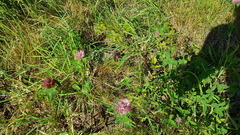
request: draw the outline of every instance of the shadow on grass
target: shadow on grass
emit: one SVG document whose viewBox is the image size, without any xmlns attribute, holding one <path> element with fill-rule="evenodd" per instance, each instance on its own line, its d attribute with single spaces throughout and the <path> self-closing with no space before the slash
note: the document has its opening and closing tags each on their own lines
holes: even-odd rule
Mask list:
<svg viewBox="0 0 240 135">
<path fill-rule="evenodd" d="M 210 32 L 206 38 L 202 49 L 198 55 L 193 56 L 190 62 L 182 68 L 177 69 L 183 72 L 183 76 L 182 76 L 178 85 L 179 93 L 181 96 L 187 91 L 192 89 L 199 90 L 199 93 L 205 93 L 210 86 L 206 83 L 200 90 L 199 83 L 203 82 L 212 75 L 215 74 L 216 78 L 215 78 L 220 84 L 224 84 L 228 86 L 227 92 L 224 93 L 225 97 L 230 99 L 230 107 L 228 111 L 229 115 L 231 116 L 232 120 L 230 120 L 232 130 L 229 130 L 231 135 L 236 133 L 236 132 L 240 133 L 239 129 L 240 117 L 239 119 L 240 111 L 240 94 L 239 87 L 240 73 L 239 75 L 240 67 L 239 63 L 240 59 L 240 53 L 239 49 L 240 41 L 240 8 L 236 7 L 234 12 L 235 20 L 228 24 L 224 24 L 214 27 Z M 216 71 L 219 75 L 219 71 L 223 71 L 221 76 L 216 76 Z"/>
</svg>

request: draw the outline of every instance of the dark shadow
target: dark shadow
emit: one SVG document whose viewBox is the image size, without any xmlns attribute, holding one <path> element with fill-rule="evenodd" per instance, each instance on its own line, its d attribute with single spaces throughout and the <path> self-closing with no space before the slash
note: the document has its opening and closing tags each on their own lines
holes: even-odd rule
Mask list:
<svg viewBox="0 0 240 135">
<path fill-rule="evenodd" d="M 178 71 L 181 71 L 183 74 L 178 85 L 179 90 L 179 94 L 182 95 L 187 91 L 194 89 L 200 92 L 206 93 L 205 92 L 210 86 L 206 83 L 201 92 L 199 89 L 198 84 L 216 72 L 220 70 L 225 72 L 222 77 L 220 76 L 217 81 L 230 87 L 224 93 L 225 99 L 230 98 L 230 104 L 229 113 L 232 119 L 228 121 L 232 124 L 229 126 L 233 129 L 230 134 L 235 134 L 240 127 L 240 92 L 239 88 L 240 74 L 240 51 L 239 47 L 240 43 L 240 7 L 236 7 L 234 11 L 234 15 L 235 19 L 234 21 L 228 24 L 224 24 L 214 27 L 207 36 L 204 43 L 203 47 L 199 53 L 199 54 L 192 57 L 191 61 L 182 67 L 179 68 Z"/>
</svg>

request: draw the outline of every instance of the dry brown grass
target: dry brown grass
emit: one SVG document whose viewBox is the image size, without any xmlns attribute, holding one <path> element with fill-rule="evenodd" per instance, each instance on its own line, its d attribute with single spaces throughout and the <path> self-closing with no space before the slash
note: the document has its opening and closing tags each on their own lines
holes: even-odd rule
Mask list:
<svg viewBox="0 0 240 135">
<path fill-rule="evenodd" d="M 195 44 L 198 48 L 202 47 L 204 41 L 208 33 L 210 32 L 211 28 L 212 28 L 218 25 L 228 23 L 234 20 L 233 13 L 233 4 L 232 6 L 230 2 L 221 2 L 221 0 L 207 1 L 191 0 L 183 0 L 179 1 L 169 1 L 164 5 L 163 10 L 166 14 L 173 28 L 179 33 L 178 37 L 177 42 L 180 45 Z"/>
</svg>

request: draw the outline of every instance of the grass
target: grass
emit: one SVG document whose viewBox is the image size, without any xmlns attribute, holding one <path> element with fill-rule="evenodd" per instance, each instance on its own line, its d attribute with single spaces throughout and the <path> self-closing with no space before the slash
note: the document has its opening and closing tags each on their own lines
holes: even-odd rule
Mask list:
<svg viewBox="0 0 240 135">
<path fill-rule="evenodd" d="M 134 0 L 130 1 L 124 0 L 84 0 L 80 1 L 70 0 L 61 0 L 57 2 L 53 0 L 33 1 L 29 0 L 5 1 L 0 2 L 0 40 L 1 44 L 0 61 L 0 134 L 13 134 L 90 134 L 94 135 L 121 134 L 229 134 L 239 134 L 238 92 L 239 68 L 238 48 L 232 42 L 226 43 L 228 49 L 221 49 L 221 53 L 216 48 L 206 46 L 206 41 L 213 43 L 213 40 L 207 40 L 208 33 L 215 27 L 223 24 L 230 25 L 234 20 L 234 6 L 229 2 L 221 0 L 212 1 L 202 0 L 184 0 L 180 1 L 170 0 Z M 131 111 L 125 114 L 117 113 L 115 107 L 118 101 L 126 98 L 131 101 Z M 47 77 L 53 78 L 58 83 L 53 87 L 48 89 L 43 87 L 41 83 Z M 84 50 L 85 56 L 81 59 L 76 59 L 75 55 L 80 50 Z M 115 51 L 121 53 L 121 58 L 117 59 L 112 58 Z"/>
</svg>

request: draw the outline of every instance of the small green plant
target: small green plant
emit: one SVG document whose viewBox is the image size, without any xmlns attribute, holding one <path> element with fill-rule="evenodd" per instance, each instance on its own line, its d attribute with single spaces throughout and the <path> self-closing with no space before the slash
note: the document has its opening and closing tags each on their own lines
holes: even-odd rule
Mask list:
<svg viewBox="0 0 240 135">
<path fill-rule="evenodd" d="M 51 88 L 47 89 L 43 89 L 39 91 L 39 94 L 44 95 L 46 95 L 49 100 L 52 100 L 54 95 L 54 94 L 58 94 L 58 90 L 57 92 L 56 88 Z"/>
<path fill-rule="evenodd" d="M 46 95 L 49 100 L 52 100 L 53 99 L 53 95 L 58 93 L 58 92 L 55 87 L 56 83 L 56 80 L 52 78 L 48 77 L 46 77 L 42 82 L 42 86 L 45 87 L 38 92 L 38 93 L 42 95 Z"/>
</svg>

